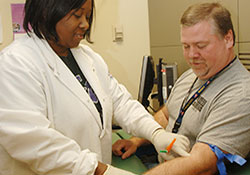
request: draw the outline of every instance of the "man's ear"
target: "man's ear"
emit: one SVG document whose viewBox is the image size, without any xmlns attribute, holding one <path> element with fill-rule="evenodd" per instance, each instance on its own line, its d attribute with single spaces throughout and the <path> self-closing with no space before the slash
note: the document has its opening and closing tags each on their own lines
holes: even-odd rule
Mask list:
<svg viewBox="0 0 250 175">
<path fill-rule="evenodd" d="M 228 48 L 232 48 L 234 46 L 234 42 L 233 33 L 231 29 L 230 29 L 226 35 L 224 37 L 225 42 Z"/>
</svg>

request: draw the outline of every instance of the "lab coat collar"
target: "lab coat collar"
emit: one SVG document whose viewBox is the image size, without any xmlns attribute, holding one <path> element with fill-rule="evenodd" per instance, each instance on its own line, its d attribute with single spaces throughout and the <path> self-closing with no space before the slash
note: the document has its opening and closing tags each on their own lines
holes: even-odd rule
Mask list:
<svg viewBox="0 0 250 175">
<path fill-rule="evenodd" d="M 65 86 L 90 110 L 97 123 L 101 129 L 102 130 L 103 129 L 99 115 L 99 114 L 94 104 L 90 101 L 91 99 L 82 86 L 67 67 L 56 53 L 55 53 L 46 40 L 42 39 L 39 39 L 35 34 L 31 34 L 32 37 L 37 45 L 40 49 L 42 53 L 43 59 L 44 57 L 49 67 L 53 72 L 54 74 L 64 86 Z M 97 87 L 99 86 L 95 86 L 96 82 L 98 82 L 96 75 L 89 69 L 93 69 L 93 60 L 88 57 L 88 55 L 78 48 L 74 48 L 76 49 L 71 49 L 74 56 L 77 61 L 78 62 L 82 62 L 80 67 L 83 72 L 97 95 L 99 97 L 98 95 L 100 91 Z M 100 98 L 100 102 L 102 102 Z"/>
</svg>

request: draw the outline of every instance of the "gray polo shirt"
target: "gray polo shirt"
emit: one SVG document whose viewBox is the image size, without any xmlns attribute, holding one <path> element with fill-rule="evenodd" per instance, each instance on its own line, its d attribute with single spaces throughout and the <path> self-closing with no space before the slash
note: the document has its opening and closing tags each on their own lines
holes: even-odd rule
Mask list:
<svg viewBox="0 0 250 175">
<path fill-rule="evenodd" d="M 243 157 L 247 156 L 250 150 L 250 74 L 239 61 L 237 58 L 233 63 L 218 76 L 205 90 L 201 95 L 188 109 L 185 114 L 180 128 L 178 133 L 187 136 L 190 140 L 192 146 L 197 142 L 203 142 L 213 144 L 230 153 L 239 155 Z M 166 104 L 169 111 L 169 123 L 166 129 L 171 132 L 178 115 L 181 105 L 196 77 L 192 70 L 190 69 L 183 74 L 177 81 Z M 206 82 L 198 79 L 191 91 L 189 98 Z"/>
</svg>

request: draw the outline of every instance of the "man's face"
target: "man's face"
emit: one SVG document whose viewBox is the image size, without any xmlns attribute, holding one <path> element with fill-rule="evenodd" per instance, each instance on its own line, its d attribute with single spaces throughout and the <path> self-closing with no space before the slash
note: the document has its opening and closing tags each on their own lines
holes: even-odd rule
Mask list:
<svg viewBox="0 0 250 175">
<path fill-rule="evenodd" d="M 189 27 L 181 27 L 181 40 L 183 47 L 183 52 L 185 59 L 199 79 L 205 80 L 213 76 L 229 63 L 231 59 L 233 53 L 233 49 L 232 32 L 228 32 L 228 33 L 225 37 L 221 37 L 217 34 L 216 34 L 214 29 L 212 23 L 208 21 L 203 21 Z"/>
</svg>

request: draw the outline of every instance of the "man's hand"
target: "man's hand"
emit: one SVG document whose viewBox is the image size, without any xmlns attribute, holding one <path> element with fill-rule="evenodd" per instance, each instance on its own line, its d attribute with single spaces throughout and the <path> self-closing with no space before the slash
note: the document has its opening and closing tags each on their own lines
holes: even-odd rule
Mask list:
<svg viewBox="0 0 250 175">
<path fill-rule="evenodd" d="M 166 147 L 172 142 L 174 138 L 176 138 L 176 142 L 174 143 L 172 148 L 170 152 L 179 156 L 189 156 L 190 147 L 190 143 L 187 137 L 181 135 L 168 132 L 167 132 L 163 129 L 159 129 L 155 131 L 152 136 L 152 142 L 154 145 L 158 153 L 163 159 L 168 160 L 169 160 L 170 157 L 173 158 L 173 156 L 167 156 L 167 154 L 165 153 L 161 153 L 160 150 L 166 150 Z"/>
<path fill-rule="evenodd" d="M 144 144 L 151 143 L 145 139 L 137 137 L 133 137 L 128 140 L 126 139 L 119 140 L 115 142 L 112 146 L 112 151 L 115 155 L 120 156 L 121 156 L 122 159 L 125 159 L 129 157 L 136 152 L 137 148 Z"/>
<path fill-rule="evenodd" d="M 112 146 L 112 150 L 113 154 L 115 154 L 117 156 L 121 156 L 122 159 L 125 159 L 135 153 L 137 149 L 137 147 L 132 141 L 125 139 L 121 139 L 123 140 L 119 140 L 115 142 Z"/>
</svg>

